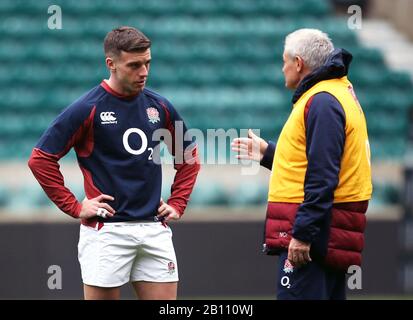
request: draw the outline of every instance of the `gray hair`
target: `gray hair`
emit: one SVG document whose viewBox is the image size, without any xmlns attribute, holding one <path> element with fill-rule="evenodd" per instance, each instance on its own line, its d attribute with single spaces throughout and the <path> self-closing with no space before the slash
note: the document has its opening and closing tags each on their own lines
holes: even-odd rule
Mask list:
<svg viewBox="0 0 413 320">
<path fill-rule="evenodd" d="M 285 40 L 284 52 L 291 58 L 298 56 L 302 58 L 305 64 L 312 70 L 313 70 L 323 65 L 326 61 L 328 57 L 334 49 L 333 43 L 327 34 L 317 29 L 309 29 L 300 29 L 288 34 Z"/>
</svg>

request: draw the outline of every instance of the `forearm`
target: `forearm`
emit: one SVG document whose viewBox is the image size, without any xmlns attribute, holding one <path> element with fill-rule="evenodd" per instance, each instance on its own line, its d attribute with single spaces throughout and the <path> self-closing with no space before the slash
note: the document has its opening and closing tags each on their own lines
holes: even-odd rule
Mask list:
<svg viewBox="0 0 413 320">
<path fill-rule="evenodd" d="M 79 217 L 81 208 L 81 204 L 69 189 L 64 186 L 64 179 L 60 171 L 60 167 L 58 163 L 58 157 L 36 148 L 33 150 L 30 158 L 28 164 L 33 174 L 49 198 L 55 203 L 58 208 L 67 214 L 75 218 Z"/>
</svg>

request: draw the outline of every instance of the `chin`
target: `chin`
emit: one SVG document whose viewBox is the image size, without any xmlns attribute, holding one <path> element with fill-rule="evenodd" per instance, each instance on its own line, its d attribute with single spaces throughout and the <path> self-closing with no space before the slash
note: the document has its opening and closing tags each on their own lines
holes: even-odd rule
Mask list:
<svg viewBox="0 0 413 320">
<path fill-rule="evenodd" d="M 290 90 L 294 90 L 297 89 L 297 85 L 289 83 L 287 83 L 286 82 L 285 87 Z"/>
<path fill-rule="evenodd" d="M 134 90 L 138 92 L 142 91 L 145 87 L 145 85 L 139 85 L 135 87 L 134 86 Z"/>
<path fill-rule="evenodd" d="M 142 87 L 140 86 L 138 87 L 134 87 L 130 89 L 131 94 L 134 95 L 135 95 L 143 91 L 144 87 L 143 85 Z"/>
</svg>

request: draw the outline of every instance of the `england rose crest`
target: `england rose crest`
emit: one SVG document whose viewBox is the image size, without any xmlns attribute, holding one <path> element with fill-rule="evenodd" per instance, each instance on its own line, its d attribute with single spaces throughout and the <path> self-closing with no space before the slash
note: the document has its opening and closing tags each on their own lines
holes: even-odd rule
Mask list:
<svg viewBox="0 0 413 320">
<path fill-rule="evenodd" d="M 294 269 L 293 265 L 292 265 L 288 259 L 286 259 L 285 262 L 283 270 L 286 273 L 292 273 Z"/>
<path fill-rule="evenodd" d="M 169 262 L 168 265 L 168 270 L 169 274 L 173 274 L 175 271 L 175 264 L 173 262 Z"/>
<path fill-rule="evenodd" d="M 157 109 L 153 107 L 150 107 L 146 109 L 148 117 L 150 123 L 156 123 L 160 121 L 159 113 Z"/>
</svg>

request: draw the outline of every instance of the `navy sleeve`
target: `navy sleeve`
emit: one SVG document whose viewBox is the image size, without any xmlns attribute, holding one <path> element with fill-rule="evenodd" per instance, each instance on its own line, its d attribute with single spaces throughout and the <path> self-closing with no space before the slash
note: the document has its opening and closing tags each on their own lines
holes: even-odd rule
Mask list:
<svg viewBox="0 0 413 320">
<path fill-rule="evenodd" d="M 334 192 L 338 183 L 341 161 L 345 140 L 345 115 L 342 107 L 335 97 L 327 93 L 323 92 L 315 95 L 310 102 L 306 120 L 306 152 L 308 163 L 304 185 L 304 200 L 298 209 L 293 229 L 293 237 L 307 243 L 312 243 L 316 238 L 320 231 L 320 226 L 330 217 L 334 196 Z"/>
<path fill-rule="evenodd" d="M 273 160 L 275 151 L 275 143 L 271 141 L 268 141 L 268 146 L 261 161 L 260 160 L 260 165 L 270 170 L 272 169 Z"/>
<path fill-rule="evenodd" d="M 76 101 L 70 105 L 54 120 L 43 134 L 35 147 L 50 154 L 59 154 L 59 158 L 63 156 L 68 152 L 75 142 L 73 139 L 76 138 L 75 135 L 84 123 L 89 118 L 93 108 L 93 105 L 86 105 L 80 101 Z"/>
<path fill-rule="evenodd" d="M 169 152 L 175 157 L 182 161 L 183 153 L 187 150 L 192 149 L 195 145 L 195 137 L 186 137 L 185 135 L 188 130 L 184 121 L 171 103 L 167 99 L 163 98 L 163 99 L 159 101 L 161 105 L 164 109 L 166 113 L 165 128 L 169 130 L 171 134 L 172 140 L 170 142 L 173 145 L 169 145 L 169 140 L 165 142 L 167 145 Z"/>
<path fill-rule="evenodd" d="M 182 140 L 181 141 L 183 147 L 183 150 L 185 150 L 195 142 L 195 137 L 192 137 L 190 140 L 187 136 L 186 138 L 185 135 L 188 129 L 184 121 L 180 115 L 170 102 L 168 102 L 168 104 L 171 114 L 171 120 L 175 128 L 175 132 L 178 128 L 181 134 L 182 132 L 182 138 L 178 133 L 177 138 Z"/>
<path fill-rule="evenodd" d="M 174 181 L 171 187 L 171 194 L 167 202 L 167 204 L 175 208 L 180 215 L 184 214 L 188 202 L 197 178 L 198 173 L 200 169 L 200 162 L 198 154 L 198 149 L 194 139 L 185 139 L 185 133 L 187 132 L 187 128 L 183 120 L 170 102 L 166 100 L 160 103 L 166 108 L 167 118 L 165 125 L 172 135 L 172 146 L 168 146 L 174 158 L 174 167 L 176 170 Z"/>
</svg>

